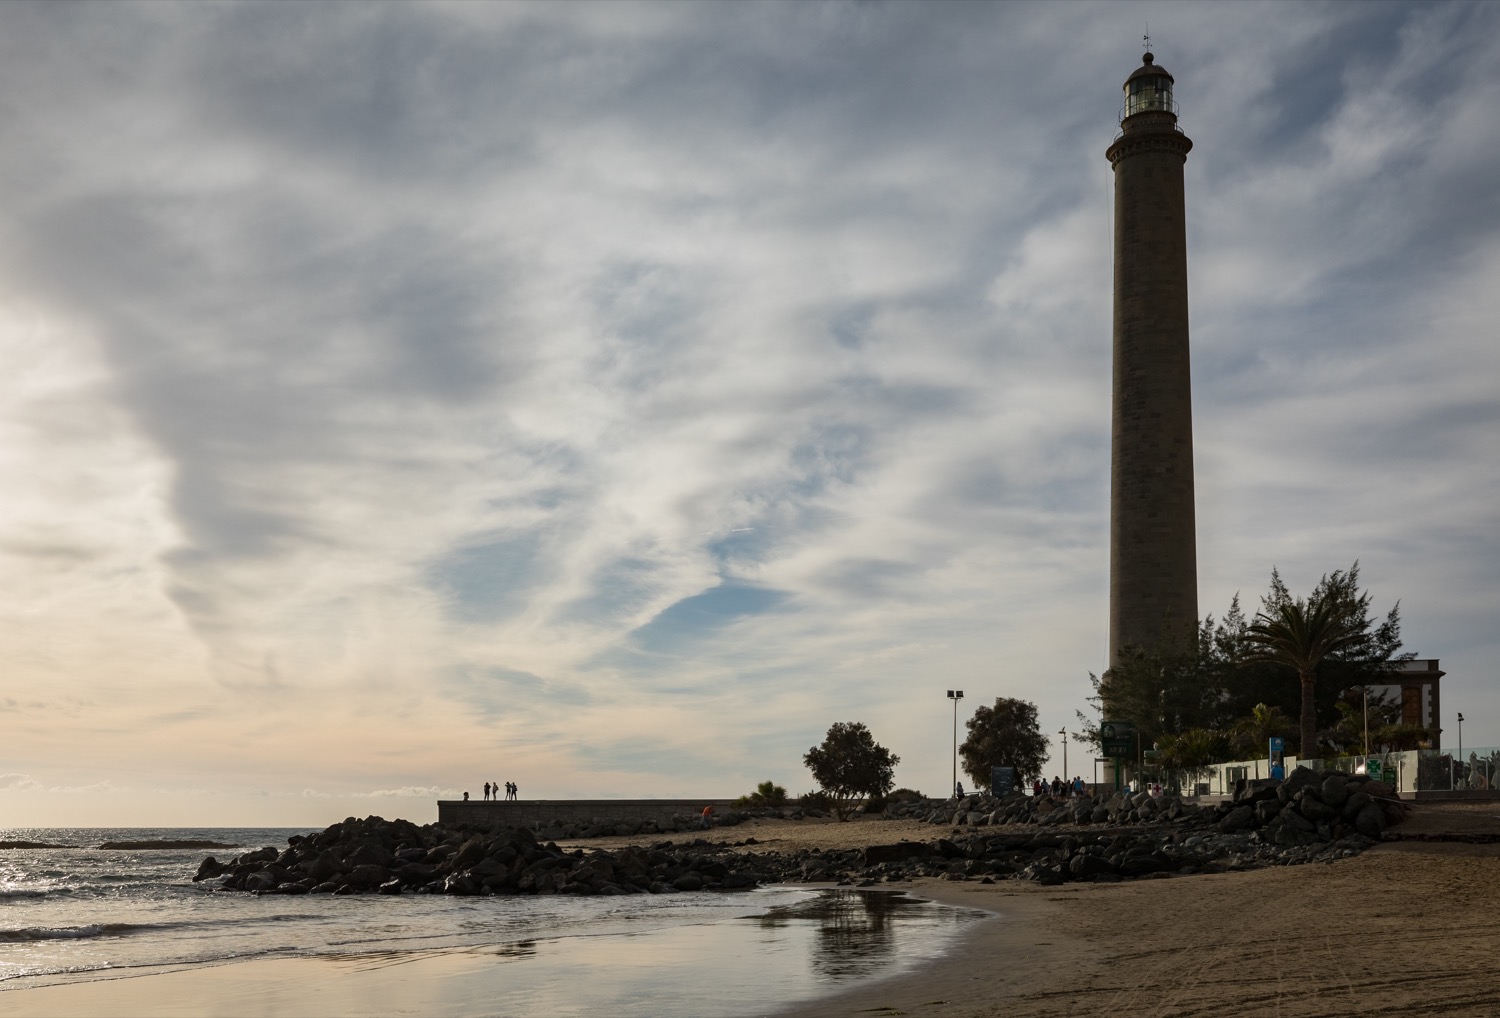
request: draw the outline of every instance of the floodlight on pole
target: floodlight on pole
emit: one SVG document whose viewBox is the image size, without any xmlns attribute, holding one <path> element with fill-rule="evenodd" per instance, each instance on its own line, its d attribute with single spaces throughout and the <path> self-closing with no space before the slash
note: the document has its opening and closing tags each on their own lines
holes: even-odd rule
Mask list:
<svg viewBox="0 0 1500 1018">
<path fill-rule="evenodd" d="M 964 696 L 964 692 L 960 690 L 948 690 L 947 695 L 953 704 L 954 711 L 953 718 L 953 776 L 951 790 L 956 798 L 958 788 L 957 775 L 957 715 L 958 703 Z"/>
</svg>

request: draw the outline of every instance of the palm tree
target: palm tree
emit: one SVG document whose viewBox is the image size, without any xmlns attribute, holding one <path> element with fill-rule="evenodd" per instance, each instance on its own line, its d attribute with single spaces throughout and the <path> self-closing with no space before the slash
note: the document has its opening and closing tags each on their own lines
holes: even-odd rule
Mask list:
<svg viewBox="0 0 1500 1018">
<path fill-rule="evenodd" d="M 1301 687 L 1300 760 L 1311 760 L 1317 757 L 1316 732 L 1315 685 L 1318 667 L 1324 659 L 1365 639 L 1368 621 L 1358 607 L 1369 595 L 1361 599 L 1354 589 L 1351 575 L 1335 571 L 1308 599 L 1286 600 L 1267 606 L 1246 629 L 1246 638 L 1252 648 L 1244 662 L 1267 661 L 1288 666 L 1297 672 Z"/>
<path fill-rule="evenodd" d="M 1259 756 L 1267 750 L 1268 742 L 1271 737 L 1287 734 L 1291 722 L 1282 712 L 1280 707 L 1260 702 L 1253 707 L 1250 714 L 1235 722 L 1231 733 L 1236 741 L 1237 751 L 1244 753 L 1246 757 Z"/>
</svg>

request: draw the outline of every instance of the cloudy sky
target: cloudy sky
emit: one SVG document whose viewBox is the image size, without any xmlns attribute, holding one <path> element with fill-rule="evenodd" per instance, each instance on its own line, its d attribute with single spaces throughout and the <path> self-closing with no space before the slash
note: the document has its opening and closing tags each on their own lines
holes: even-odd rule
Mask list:
<svg viewBox="0 0 1500 1018">
<path fill-rule="evenodd" d="M 1108 143 L 1148 19 L 1158 60 L 1174 74 L 1186 133 L 1201 613 L 1261 594 L 1274 564 L 1297 592 L 1357 558 L 1380 611 L 1400 599 L 1408 648 L 1444 661 L 1446 725 L 1463 709 L 1465 744 L 1500 744 L 1500 536 L 1500 6 L 1492 4 L 122 4 L 0 6 L 0 824 L 323 824 L 355 812 L 433 819 L 433 797 L 513 779 L 524 797 L 735 795 L 770 777 L 797 793 L 813 785 L 799 758 L 834 721 L 861 720 L 901 758 L 898 784 L 941 793 L 950 780 L 953 715 L 944 690 L 1034 699 L 1049 732 L 1072 721 L 1106 655 L 1110 303 Z"/>
</svg>

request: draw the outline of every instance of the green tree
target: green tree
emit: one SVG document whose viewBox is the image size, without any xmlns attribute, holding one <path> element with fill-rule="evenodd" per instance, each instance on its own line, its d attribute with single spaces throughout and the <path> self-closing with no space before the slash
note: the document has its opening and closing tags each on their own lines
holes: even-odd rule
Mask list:
<svg viewBox="0 0 1500 1018">
<path fill-rule="evenodd" d="M 980 706 L 966 723 L 967 735 L 959 750 L 963 769 L 977 787 L 989 787 L 994 766 L 1008 766 L 1016 768 L 1017 785 L 1027 784 L 1040 777 L 1048 754 L 1048 740 L 1039 730 L 1037 707 L 1028 701 L 998 696 L 993 706 Z"/>
<path fill-rule="evenodd" d="M 1283 596 L 1268 601 L 1245 630 L 1249 651 L 1242 659 L 1247 662 L 1270 662 L 1296 671 L 1300 688 L 1300 759 L 1309 760 L 1318 757 L 1316 689 L 1319 667 L 1326 658 L 1370 643 L 1368 608 L 1372 595 L 1357 591 L 1357 564 L 1348 574 L 1338 571 L 1324 576 L 1317 589 L 1306 599 Z"/>
<path fill-rule="evenodd" d="M 863 723 L 835 723 L 830 727 L 822 745 L 811 747 L 804 757 L 804 762 L 821 788 L 833 798 L 836 813 L 840 820 L 846 819 L 848 811 L 867 796 L 883 796 L 894 787 L 894 770 L 900 759 L 877 743 Z"/>
<path fill-rule="evenodd" d="M 1268 752 L 1270 739 L 1274 737 L 1289 738 L 1296 729 L 1296 724 L 1282 712 L 1280 706 L 1256 703 L 1249 714 L 1235 721 L 1229 733 L 1232 752 L 1237 759 L 1248 759 L 1262 756 Z"/>
</svg>

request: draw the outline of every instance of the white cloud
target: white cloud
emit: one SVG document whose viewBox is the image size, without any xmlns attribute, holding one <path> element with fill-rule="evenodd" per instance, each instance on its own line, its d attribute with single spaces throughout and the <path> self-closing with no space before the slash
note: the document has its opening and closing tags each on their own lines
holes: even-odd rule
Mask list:
<svg viewBox="0 0 1500 1018">
<path fill-rule="evenodd" d="M 902 784 L 945 784 L 948 716 L 939 688 L 1036 696 L 1051 726 L 1070 720 L 1104 654 L 1109 353 L 1106 147 L 1121 81 L 1136 59 L 1113 7 L 745 7 L 728 12 L 615 6 L 451 8 L 118 7 L 101 33 L 40 7 L 0 10 L 0 88 L 27 99 L 0 126 L 0 183 L 25 198 L 0 214 L 0 464 L 0 635 L 12 700 L 30 722 L 0 762 L 38 774 L 63 760 L 162 788 L 190 754 L 231 797 L 257 789 L 376 788 L 333 798 L 449 795 L 457 775 L 493 771 L 547 792 L 717 793 L 769 776 L 796 786 L 801 753 L 834 720 L 864 719 L 904 758 Z M 1492 320 L 1497 239 L 1494 16 L 1485 7 L 1301 8 L 1268 21 L 1251 5 L 1175 9 L 1157 55 L 1173 71 L 1194 148 L 1188 170 L 1203 611 L 1221 611 L 1233 589 L 1258 592 L 1273 561 L 1301 585 L 1358 557 L 1382 596 L 1402 597 L 1411 642 L 1451 658 L 1454 689 L 1477 698 L 1498 555 L 1486 528 L 1495 494 Z"/>
</svg>

